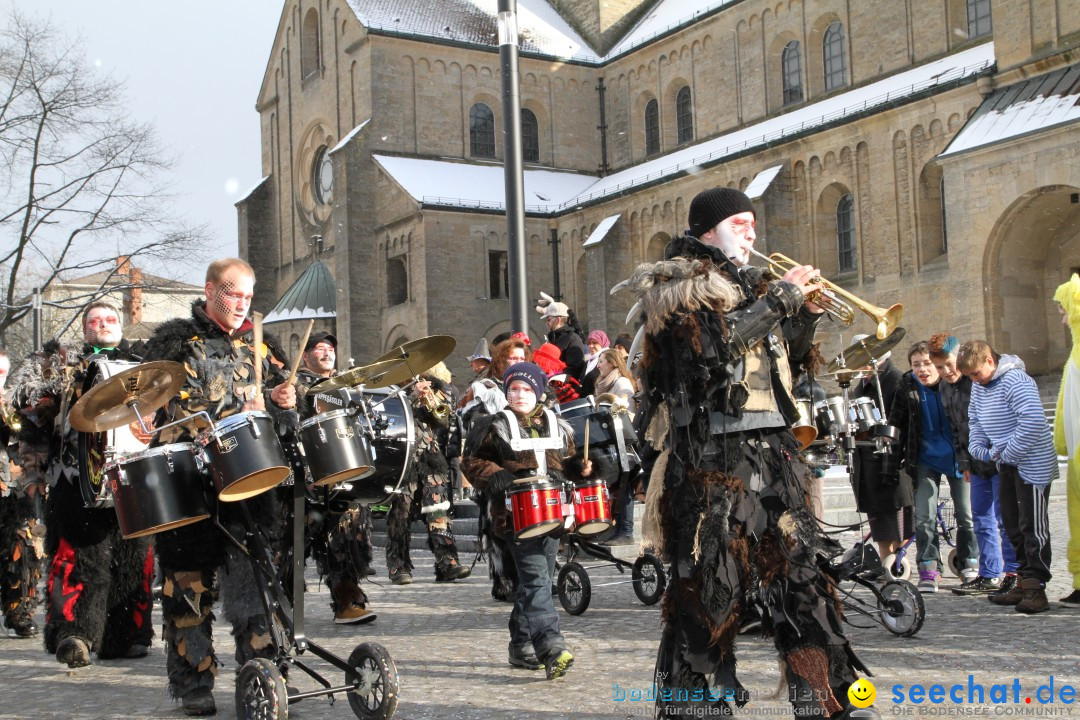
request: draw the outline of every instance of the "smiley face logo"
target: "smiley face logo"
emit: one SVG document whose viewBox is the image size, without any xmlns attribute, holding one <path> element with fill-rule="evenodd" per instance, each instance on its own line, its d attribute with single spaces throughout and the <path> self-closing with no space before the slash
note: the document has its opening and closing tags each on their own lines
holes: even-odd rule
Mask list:
<svg viewBox="0 0 1080 720">
<path fill-rule="evenodd" d="M 874 685 L 865 678 L 861 678 L 849 686 L 848 693 L 848 697 L 851 704 L 857 708 L 866 708 L 873 704 L 876 698 L 876 689 Z"/>
</svg>

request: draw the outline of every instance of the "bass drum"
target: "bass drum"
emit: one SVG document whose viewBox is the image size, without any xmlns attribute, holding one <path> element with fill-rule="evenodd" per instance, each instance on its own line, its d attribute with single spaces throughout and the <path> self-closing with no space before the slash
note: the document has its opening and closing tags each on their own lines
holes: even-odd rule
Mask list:
<svg viewBox="0 0 1080 720">
<path fill-rule="evenodd" d="M 330 492 L 331 500 L 357 502 L 363 504 L 380 504 L 399 489 L 411 467 L 417 440 L 416 427 L 408 394 L 394 385 L 386 388 L 364 389 L 360 395 L 366 420 L 372 430 L 371 453 L 374 469 L 373 473 L 359 481 L 352 481 L 339 484 Z"/>
<path fill-rule="evenodd" d="M 79 486 L 86 508 L 114 508 L 114 499 L 105 475 L 105 466 L 122 456 L 143 451 L 147 448 L 147 444 L 137 439 L 132 433 L 127 425 L 110 431 L 97 433 L 78 432 Z M 90 363 L 82 390 L 83 393 L 124 371 L 136 367 L 140 363 L 101 359 Z"/>
</svg>

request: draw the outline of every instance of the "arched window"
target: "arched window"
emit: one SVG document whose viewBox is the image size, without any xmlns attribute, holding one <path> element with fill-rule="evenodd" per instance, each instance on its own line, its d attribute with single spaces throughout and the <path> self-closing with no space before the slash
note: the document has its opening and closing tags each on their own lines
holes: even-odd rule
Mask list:
<svg viewBox="0 0 1080 720">
<path fill-rule="evenodd" d="M 648 102 L 645 109 L 644 124 L 646 147 L 646 155 L 652 155 L 660 152 L 660 140 L 659 119 L 658 104 L 657 100 L 653 99 Z"/>
<path fill-rule="evenodd" d="M 836 207 L 836 226 L 838 249 L 838 272 L 850 272 L 855 271 L 857 267 L 855 234 L 854 211 L 852 196 L 849 192 L 841 197 Z"/>
<path fill-rule="evenodd" d="M 387 259 L 386 267 L 387 293 L 387 306 L 393 306 L 405 303 L 408 298 L 408 279 L 404 255 Z"/>
<path fill-rule="evenodd" d="M 535 113 L 527 109 L 521 108 L 522 141 L 523 159 L 526 162 L 539 162 L 539 135 L 538 122 Z"/>
<path fill-rule="evenodd" d="M 472 157 L 495 158 L 495 137 L 494 116 L 492 110 L 486 105 L 482 103 L 476 103 L 470 110 L 470 135 L 471 153 Z"/>
<path fill-rule="evenodd" d="M 989 35 L 992 31 L 991 0 L 967 0 L 967 29 L 969 38 L 975 38 Z"/>
<path fill-rule="evenodd" d="M 320 67 L 319 24 L 318 12 L 314 8 L 310 8 L 305 15 L 302 26 L 301 43 L 301 77 L 305 79 L 319 71 Z"/>
<path fill-rule="evenodd" d="M 833 21 L 826 30 L 823 41 L 823 58 L 825 87 L 826 91 L 841 87 L 846 84 L 846 66 L 842 23 Z"/>
<path fill-rule="evenodd" d="M 678 92 L 676 100 L 676 108 L 677 140 L 679 144 L 684 144 L 693 140 L 693 112 L 690 88 L 684 85 Z"/>
<path fill-rule="evenodd" d="M 803 97 L 801 70 L 801 60 L 800 45 L 798 41 L 793 40 L 786 45 L 782 54 L 782 68 L 783 104 L 786 105 L 802 101 Z"/>
</svg>

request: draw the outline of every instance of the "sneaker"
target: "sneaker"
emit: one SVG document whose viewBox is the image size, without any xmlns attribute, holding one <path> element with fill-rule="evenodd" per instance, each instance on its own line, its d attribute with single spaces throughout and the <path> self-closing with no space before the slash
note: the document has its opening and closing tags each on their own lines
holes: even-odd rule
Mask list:
<svg viewBox="0 0 1080 720">
<path fill-rule="evenodd" d="M 953 593 L 959 595 L 967 595 L 988 594 L 999 589 L 1002 581 L 998 578 L 987 578 L 979 576 L 972 580 L 964 583 L 960 586 L 952 589 Z"/>
<path fill-rule="evenodd" d="M 938 576 L 936 572 L 930 571 L 920 571 L 920 578 L 917 587 L 920 593 L 927 594 L 936 593 L 938 590 Z"/>
<path fill-rule="evenodd" d="M 1049 603 L 1045 591 L 1045 586 L 1043 582 L 1033 578 L 1027 578 L 1020 581 L 1019 585 L 1022 589 L 1023 597 L 1015 606 L 1016 611 L 1026 614 L 1034 614 L 1043 612 L 1049 609 Z"/>
<path fill-rule="evenodd" d="M 70 636 L 62 640 L 59 644 L 56 651 L 56 658 L 58 662 L 65 663 L 71 668 L 77 668 L 91 665 L 90 649 L 88 643 L 82 638 L 75 636 Z"/>
<path fill-rule="evenodd" d="M 976 580 L 979 576 L 977 568 L 963 568 L 961 571 L 961 577 L 964 584 Z"/>
<path fill-rule="evenodd" d="M 376 620 L 377 614 L 373 611 L 354 604 L 340 611 L 335 611 L 334 616 L 334 622 L 337 624 L 366 624 Z"/>
<path fill-rule="evenodd" d="M 604 541 L 600 544 L 609 547 L 631 545 L 635 542 L 631 535 L 616 535 Z"/>
<path fill-rule="evenodd" d="M 213 695 L 210 689 L 206 688 L 197 688 L 190 691 L 182 697 L 181 702 L 184 713 L 189 716 L 204 716 L 216 714 L 217 710 Z"/>
<path fill-rule="evenodd" d="M 568 650 L 562 649 L 549 652 L 544 663 L 546 671 L 546 676 L 548 680 L 553 680 L 563 676 L 572 665 L 574 660 L 573 656 Z"/>
<path fill-rule="evenodd" d="M 531 670 L 537 670 L 545 666 L 536 656 L 535 652 L 525 652 L 515 649 L 513 645 L 510 645 L 508 651 L 508 661 L 513 666 Z"/>
<path fill-rule="evenodd" d="M 999 590 L 988 595 L 989 601 L 997 605 L 1017 605 L 1023 598 L 1023 591 L 1016 575 L 1011 576 L 1007 576 L 1002 579 L 1001 587 Z"/>
<path fill-rule="evenodd" d="M 435 578 L 435 582 L 452 582 L 456 580 L 467 578 L 471 573 L 471 568 L 458 564 L 453 564 L 444 571 L 440 571 L 437 567 Z"/>
<path fill-rule="evenodd" d="M 411 573 L 403 570 L 390 573 L 390 579 L 393 585 L 405 585 L 412 584 L 413 580 Z"/>
<path fill-rule="evenodd" d="M 1067 596 L 1060 598 L 1059 602 L 1067 606 L 1074 607 L 1080 607 L 1080 589 L 1075 589 Z"/>
</svg>

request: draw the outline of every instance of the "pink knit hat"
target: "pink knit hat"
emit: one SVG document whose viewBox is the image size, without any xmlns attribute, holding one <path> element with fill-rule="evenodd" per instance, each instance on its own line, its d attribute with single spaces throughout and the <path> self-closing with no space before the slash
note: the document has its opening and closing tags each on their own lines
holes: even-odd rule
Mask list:
<svg viewBox="0 0 1080 720">
<path fill-rule="evenodd" d="M 605 332 L 601 330 L 592 330 L 587 337 L 587 343 L 592 342 L 596 342 L 603 348 L 607 348 L 611 345 L 609 339 Z"/>
</svg>

